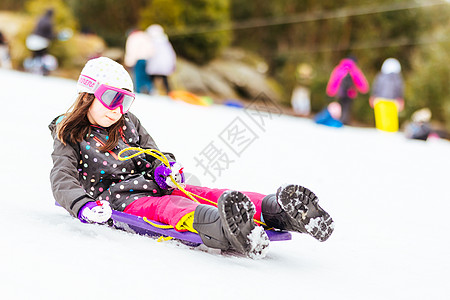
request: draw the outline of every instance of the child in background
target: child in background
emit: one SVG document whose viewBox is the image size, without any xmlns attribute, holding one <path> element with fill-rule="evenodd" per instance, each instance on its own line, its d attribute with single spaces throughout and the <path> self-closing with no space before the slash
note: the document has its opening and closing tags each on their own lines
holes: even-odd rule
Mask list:
<svg viewBox="0 0 450 300">
<path fill-rule="evenodd" d="M 150 37 L 146 32 L 138 30 L 134 30 L 130 32 L 130 33 L 126 41 L 124 61 L 125 65 L 131 68 L 134 74 L 135 84 L 135 89 L 137 93 L 141 93 L 145 92 L 149 94 L 151 93 L 153 88 L 152 83 L 150 79 L 146 73 L 147 60 L 152 56 L 154 51 Z"/>
<path fill-rule="evenodd" d="M 314 116 L 314 121 L 318 124 L 320 124 L 332 127 L 336 127 L 338 128 L 343 126 L 343 124 L 340 120 L 341 114 L 341 108 L 340 104 L 335 101 L 333 101 L 327 105 L 327 107 Z"/>
<path fill-rule="evenodd" d="M 4 35 L 0 30 L 0 68 L 11 69 L 12 67 L 9 50 L 9 46 L 5 36 Z"/>
<path fill-rule="evenodd" d="M 311 111 L 311 94 L 310 90 L 311 80 L 314 76 L 312 66 L 306 63 L 302 63 L 298 65 L 296 72 L 296 86 L 293 91 L 291 99 L 291 104 L 295 114 L 299 116 L 308 116 Z"/>
<path fill-rule="evenodd" d="M 357 65 L 356 57 L 350 56 L 341 60 L 337 66 L 333 70 L 327 84 L 326 92 L 329 97 L 336 97 L 341 107 L 341 115 L 340 120 L 343 124 L 348 125 L 350 124 L 353 101 L 357 96 L 359 92 L 364 94 L 369 91 L 369 85 L 363 73 Z"/>
<path fill-rule="evenodd" d="M 393 58 L 389 58 L 384 61 L 382 65 L 381 70 L 376 76 L 372 87 L 372 91 L 371 96 L 369 100 L 372 108 L 374 107 L 376 99 L 379 98 L 387 99 L 395 102 L 398 108 L 399 112 L 403 110 L 404 106 L 404 84 L 403 79 L 401 73 L 401 64 L 397 59 Z"/>
<path fill-rule="evenodd" d="M 144 153 L 127 160 L 118 160 L 120 150 L 130 147 L 159 150 L 157 146 L 136 116 L 129 112 L 135 97 L 131 78 L 121 65 L 105 57 L 100 57 L 87 62 L 81 73 L 77 85 L 78 97 L 70 110 L 66 114 L 54 119 L 50 126 L 54 142 L 52 157 L 53 163 L 50 178 L 55 200 L 72 215 L 87 223 L 106 223 L 111 216 L 112 209 L 172 225 L 176 230 L 197 232 L 206 246 L 225 250 L 232 249 L 254 258 L 262 257 L 266 254 L 269 240 L 262 226 L 256 226 L 253 219 L 262 221 L 269 227 L 306 233 L 321 241 L 325 241 L 331 234 L 334 226 L 331 217 L 318 204 L 318 198 L 309 189 L 296 185 L 286 185 L 279 188 L 276 194 L 264 195 L 252 192 L 243 192 L 186 185 L 185 189 L 215 203 L 217 207 L 201 199 L 197 204 L 176 188 L 176 183 L 184 184 L 183 168 L 171 153 L 163 153 L 170 162 L 170 168 L 154 157 Z"/>
<path fill-rule="evenodd" d="M 401 72 L 401 66 L 399 61 L 394 58 L 388 58 L 383 63 L 380 71 L 376 76 L 372 88 L 372 92 L 369 101 L 370 105 L 374 110 L 376 128 L 383 131 L 394 132 L 398 131 L 399 126 L 398 113 L 402 111 L 404 106 L 404 84 Z"/>
<path fill-rule="evenodd" d="M 418 110 L 412 114 L 411 119 L 412 122 L 407 125 L 405 129 L 405 137 L 412 139 L 416 139 L 425 141 L 432 135 L 432 131 L 430 123 L 431 118 L 432 114 L 429 108 L 423 108 Z"/>
<path fill-rule="evenodd" d="M 153 50 L 153 54 L 147 61 L 145 70 L 155 88 L 156 79 L 160 78 L 162 80 L 166 94 L 170 94 L 171 90 L 168 77 L 175 71 L 176 65 L 176 53 L 162 26 L 158 24 L 154 24 L 149 26 L 146 30 L 152 44 Z M 156 88 L 152 94 L 157 94 Z"/>
</svg>

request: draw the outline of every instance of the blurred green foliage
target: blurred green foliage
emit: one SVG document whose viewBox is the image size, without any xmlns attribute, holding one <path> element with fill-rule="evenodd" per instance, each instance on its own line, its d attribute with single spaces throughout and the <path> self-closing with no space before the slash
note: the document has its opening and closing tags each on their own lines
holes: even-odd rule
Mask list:
<svg viewBox="0 0 450 300">
<path fill-rule="evenodd" d="M 296 67 L 301 63 L 308 63 L 315 71 L 309 83 L 311 89 L 312 109 L 316 113 L 331 101 L 325 94 L 325 88 L 331 71 L 340 59 L 351 53 L 358 58 L 358 64 L 371 84 L 386 57 L 395 57 L 400 61 L 406 85 L 405 110 L 399 115 L 402 121 L 407 120 L 414 111 L 425 106 L 432 110 L 434 120 L 441 121 L 450 131 L 450 77 L 449 72 L 450 54 L 450 6 L 449 1 L 427 6 L 438 1 L 372 0 L 325 0 L 321 1 L 307 0 L 250 1 L 230 0 L 126 0 L 57 0 L 53 1 L 35 0 L 3 0 L 0 4 L 0 9 L 27 11 L 33 16 L 33 23 L 23 23 L 22 32 L 30 32 L 37 18 L 50 3 L 59 6 L 55 9 L 57 29 L 66 27 L 97 34 L 111 46 L 123 48 L 129 30 L 137 27 L 144 29 L 154 23 L 160 24 L 165 28 L 178 55 L 198 64 L 204 64 L 217 57 L 225 48 L 231 46 L 254 52 L 268 64 L 267 74 L 282 85 L 281 98 L 284 104 L 289 105 L 292 90 L 299 83 L 295 75 Z M 368 103 L 368 95 L 360 95 L 354 102 L 354 116 L 356 121 L 373 126 L 373 112 Z M 72 55 L 70 42 L 55 43 L 51 50 L 63 61 L 69 61 Z M 20 36 L 24 40 L 26 35 Z"/>
<path fill-rule="evenodd" d="M 246 2 L 231 0 L 232 21 L 243 22 L 249 29 L 235 30 L 233 45 L 253 50 L 262 55 L 269 64 L 271 73 L 285 87 L 284 102 L 289 103 L 291 92 L 298 83 L 294 75 L 296 66 L 301 63 L 308 63 L 313 67 L 315 75 L 310 84 L 312 111 L 317 112 L 331 101 L 325 94 L 325 90 L 329 75 L 334 66 L 344 57 L 351 54 L 357 57 L 359 64 L 371 85 L 385 58 L 396 57 L 401 63 L 406 85 L 406 110 L 400 114 L 401 121 L 407 120 L 414 111 L 426 106 L 431 109 L 436 120 L 443 121 L 450 130 L 450 83 L 449 79 L 450 47 L 449 38 L 450 3 L 427 7 L 407 8 L 414 4 L 427 3 L 398 0 L 385 0 L 369 1 L 365 0 L 323 1 L 306 1 L 284 0 L 268 2 Z M 361 95 L 354 101 L 353 114 L 356 121 L 370 125 L 374 124 L 373 112 L 368 103 L 369 95 Z M 264 23 L 268 20 L 273 22 L 271 26 L 257 26 Z M 358 14 L 365 6 L 374 8 Z M 250 18 L 260 22 L 247 22 Z"/>
<path fill-rule="evenodd" d="M 411 115 L 416 110 L 425 107 L 429 107 L 433 115 L 433 119 L 441 122 L 445 124 L 448 131 L 450 131 L 450 77 L 449 58 L 450 40 L 447 43 L 437 44 L 422 48 L 413 56 L 413 64 L 411 74 L 408 78 L 407 85 L 407 98 L 409 101 L 406 111 L 407 115 Z M 450 36 L 450 31 L 447 29 L 447 36 Z"/>
<path fill-rule="evenodd" d="M 40 16 L 44 15 L 46 10 L 52 8 L 54 11 L 54 16 L 53 18 L 55 30 L 57 32 L 63 29 L 69 28 L 73 30 L 76 30 L 78 26 L 78 22 L 74 17 L 70 8 L 65 2 L 64 0 L 30 0 L 25 3 L 25 9 L 28 14 L 36 19 L 36 22 Z"/>
<path fill-rule="evenodd" d="M 429 23 L 421 9 L 409 9 L 388 11 L 381 13 L 366 12 L 358 15 L 360 7 L 373 7 L 374 11 L 379 8 L 391 7 L 395 4 L 402 5 L 406 2 L 401 0 L 355 1 L 307 1 L 281 0 L 262 3 L 258 2 L 231 0 L 232 19 L 239 22 L 246 22 L 250 16 L 262 22 L 248 23 L 249 28 L 236 31 L 233 45 L 255 50 L 270 63 L 271 74 L 286 87 L 284 97 L 286 103 L 290 101 L 291 92 L 298 83 L 294 75 L 297 65 L 305 62 L 313 66 L 316 75 L 311 82 L 312 109 L 316 112 L 320 110 L 331 100 L 324 93 L 329 74 L 336 64 L 343 58 L 350 54 L 356 56 L 359 64 L 371 84 L 383 61 L 389 57 L 397 57 L 402 64 L 404 71 L 409 72 L 411 56 L 416 42 Z M 368 103 L 368 95 L 360 95 L 354 103 L 354 115 L 357 121 L 373 125 L 373 112 Z M 267 20 L 280 25 L 257 26 Z"/>
<path fill-rule="evenodd" d="M 176 51 L 180 55 L 199 64 L 204 64 L 217 57 L 224 48 L 228 46 L 231 40 L 231 31 L 226 30 L 210 32 L 203 34 L 201 32 L 206 29 L 213 28 L 219 28 L 229 24 L 229 0 L 192 0 L 188 2 L 181 0 L 153 0 L 142 10 L 141 17 L 140 28 L 145 28 L 152 24 L 160 24 L 165 28 Z M 193 29 L 189 34 L 184 33 L 188 29 Z"/>
<path fill-rule="evenodd" d="M 27 0 L 2 0 L 0 4 L 0 10 L 4 10 L 19 11 L 23 9 Z"/>
<path fill-rule="evenodd" d="M 116 47 L 124 47 L 127 33 L 137 25 L 139 20 L 139 14 L 144 4 L 148 2 L 144 0 L 64 0 L 71 8 L 75 16 L 79 22 L 81 31 L 85 33 L 90 33 L 99 35 L 106 41 L 109 46 Z"/>
</svg>

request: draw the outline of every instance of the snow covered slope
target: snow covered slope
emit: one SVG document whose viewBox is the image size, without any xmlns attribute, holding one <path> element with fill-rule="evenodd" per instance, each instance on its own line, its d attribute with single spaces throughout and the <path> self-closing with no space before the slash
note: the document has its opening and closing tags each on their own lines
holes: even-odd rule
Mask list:
<svg viewBox="0 0 450 300">
<path fill-rule="evenodd" d="M 51 167 L 52 140 L 47 126 L 54 117 L 66 111 L 75 99 L 75 81 L 49 77 L 44 78 L 12 71 L 0 70 L 2 116 L 0 120 L 1 135 L 0 262 L 0 299 L 115 299 L 274 299 L 425 299 L 449 299 L 450 258 L 449 225 L 450 194 L 448 182 L 450 166 L 450 143 L 441 140 L 425 142 L 406 140 L 402 134 L 388 134 L 369 129 L 347 127 L 340 129 L 317 126 L 310 120 L 279 115 L 275 112 L 270 115 L 220 106 L 200 107 L 172 101 L 164 97 L 138 96 L 132 109 L 155 139 L 161 150 L 173 152 L 188 172 L 195 173 L 203 185 L 272 193 L 283 183 L 297 183 L 307 186 L 319 196 L 322 207 L 330 213 L 335 221 L 335 231 L 328 241 L 321 243 L 306 235 L 293 234 L 293 241 L 272 243 L 267 258 L 256 261 L 244 258 L 193 249 L 175 242 L 163 242 L 110 229 L 103 226 L 82 224 L 60 208 L 55 207 L 48 178 Z M 201 166 L 210 163 L 209 173 Z"/>
</svg>

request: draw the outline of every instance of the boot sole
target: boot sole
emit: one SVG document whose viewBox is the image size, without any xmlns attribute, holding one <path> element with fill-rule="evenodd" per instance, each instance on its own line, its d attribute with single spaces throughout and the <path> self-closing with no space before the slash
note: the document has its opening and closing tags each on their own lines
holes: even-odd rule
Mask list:
<svg viewBox="0 0 450 300">
<path fill-rule="evenodd" d="M 306 188 L 299 185 L 295 185 L 291 184 L 280 187 L 277 192 L 277 201 L 287 214 L 288 220 L 293 229 L 298 232 L 307 233 L 322 242 L 328 240 L 334 229 L 334 223 L 330 215 L 321 208 L 318 204 L 318 197 L 313 192 Z"/>
<path fill-rule="evenodd" d="M 237 191 L 227 191 L 222 194 L 218 201 L 218 208 L 225 234 L 230 243 L 235 250 L 250 257 L 255 259 L 264 257 L 268 251 L 269 239 L 262 227 L 255 225 L 253 218 L 256 211 L 254 204 L 250 201 L 248 197 Z"/>
</svg>

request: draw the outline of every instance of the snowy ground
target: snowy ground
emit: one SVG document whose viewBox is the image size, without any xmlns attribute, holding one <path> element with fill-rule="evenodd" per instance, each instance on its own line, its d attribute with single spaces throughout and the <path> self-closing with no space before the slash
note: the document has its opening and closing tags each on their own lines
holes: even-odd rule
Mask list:
<svg viewBox="0 0 450 300">
<path fill-rule="evenodd" d="M 450 206 L 450 195 L 448 182 L 450 166 L 450 143 L 442 140 L 424 142 L 407 140 L 400 134 L 387 134 L 371 129 L 350 128 L 335 129 L 315 125 L 310 120 L 278 115 L 218 106 L 200 107 L 172 101 L 165 98 L 139 95 L 132 109 L 157 142 L 160 149 L 173 152 L 189 172 L 196 173 L 203 185 L 273 193 L 280 184 L 290 182 L 307 186 L 319 196 L 321 205 L 332 215 L 336 225 L 334 234 L 323 244 L 306 235 L 293 234 L 293 241 L 272 243 L 268 256 L 261 261 L 193 249 L 175 242 L 162 242 L 96 225 L 81 224 L 61 208 L 55 207 L 49 184 L 52 142 L 47 126 L 54 117 L 66 111 L 74 99 L 75 81 L 54 78 L 46 78 L 10 71 L 0 70 L 2 117 L 0 122 L 2 146 L 0 233 L 0 299 L 126 299 L 326 299 L 449 299 L 450 258 L 448 213 Z M 207 157 L 213 153 L 219 158 L 207 174 L 198 162 L 208 163 Z"/>
</svg>

